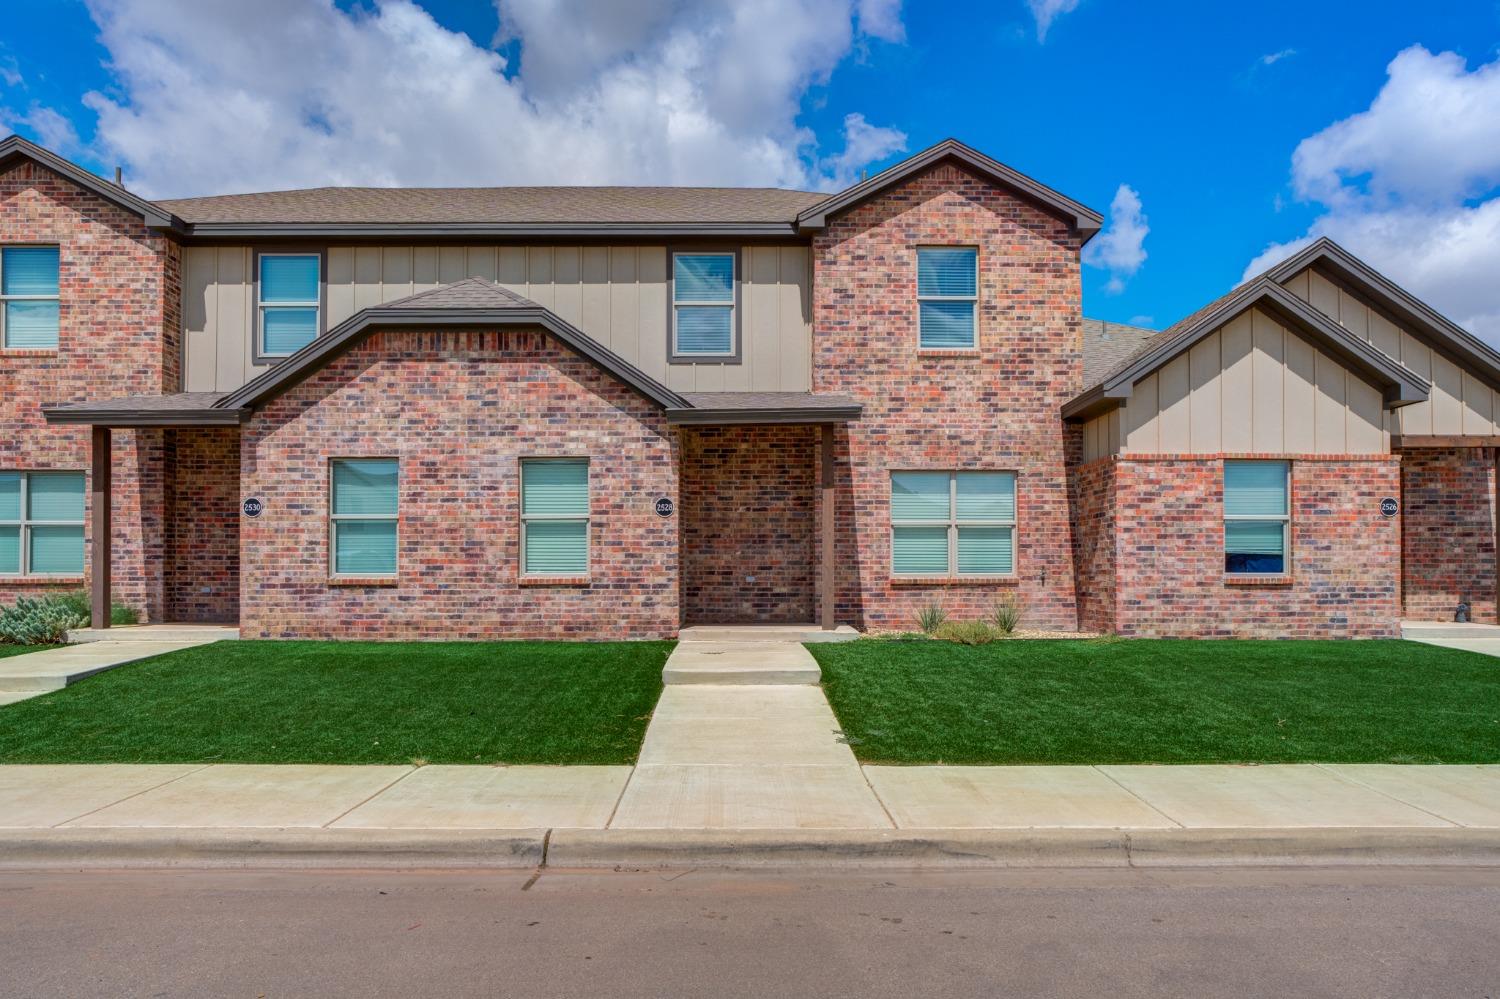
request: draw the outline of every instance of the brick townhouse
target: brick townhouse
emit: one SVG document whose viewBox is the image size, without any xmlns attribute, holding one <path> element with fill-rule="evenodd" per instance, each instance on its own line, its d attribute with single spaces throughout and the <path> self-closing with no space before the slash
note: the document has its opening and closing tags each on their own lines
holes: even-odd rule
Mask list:
<svg viewBox="0 0 1500 999">
<path fill-rule="evenodd" d="M 0 147 L 0 597 L 89 587 L 100 626 L 112 597 L 154 622 L 237 622 L 244 637 L 671 637 L 683 624 L 760 621 L 903 631 L 934 602 L 956 618 L 985 616 L 1006 593 L 1021 600 L 1027 627 L 1154 636 L 1393 637 L 1403 617 L 1497 621 L 1496 520 L 1500 355 L 1329 241 L 1321 241 L 1162 332 L 1083 319 L 1079 253 L 1103 221 L 1093 210 L 950 139 L 838 194 L 763 189 L 615 188 L 315 189 L 150 202 L 14 136 Z"/>
</svg>

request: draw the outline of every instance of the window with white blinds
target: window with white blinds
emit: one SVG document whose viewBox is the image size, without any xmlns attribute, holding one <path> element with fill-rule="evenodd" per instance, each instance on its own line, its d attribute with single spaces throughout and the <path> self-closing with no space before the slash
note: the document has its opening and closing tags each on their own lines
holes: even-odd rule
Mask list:
<svg viewBox="0 0 1500 999">
<path fill-rule="evenodd" d="M 334 576 L 367 577 L 394 577 L 397 573 L 398 531 L 398 491 L 399 471 L 397 459 L 335 459 L 331 465 L 331 545 Z"/>
<path fill-rule="evenodd" d="M 1290 464 L 1284 461 L 1231 461 L 1224 461 L 1224 532 L 1225 572 L 1231 574 L 1278 575 L 1287 572 L 1290 522 L 1289 490 Z"/>
<path fill-rule="evenodd" d="M 894 472 L 891 476 L 892 572 L 898 576 L 927 577 L 952 576 L 1009 576 L 1015 572 L 1016 476 L 1014 472 Z"/>
<path fill-rule="evenodd" d="M 0 249 L 0 342 L 8 349 L 55 349 L 58 345 L 60 308 L 59 247 L 8 246 Z"/>
<path fill-rule="evenodd" d="M 522 575 L 536 577 L 561 576 L 574 577 L 587 575 L 589 570 L 589 465 L 587 459 L 526 459 L 521 464 L 522 486 Z"/>
<path fill-rule="evenodd" d="M 731 358 L 735 353 L 735 253 L 673 253 L 672 353 L 675 357 Z"/>
<path fill-rule="evenodd" d="M 84 573 L 84 545 L 85 475 L 79 472 L 0 472 L 0 575 L 77 576 Z"/>
<path fill-rule="evenodd" d="M 918 275 L 919 343 L 921 347 L 933 349 L 963 349 L 976 347 L 977 275 L 977 249 L 960 247 L 926 247 L 917 249 Z"/>
</svg>

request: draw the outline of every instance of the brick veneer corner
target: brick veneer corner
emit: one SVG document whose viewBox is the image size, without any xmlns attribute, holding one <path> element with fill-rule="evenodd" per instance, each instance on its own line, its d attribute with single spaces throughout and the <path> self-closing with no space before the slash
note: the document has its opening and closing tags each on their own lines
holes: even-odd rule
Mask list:
<svg viewBox="0 0 1500 999">
<path fill-rule="evenodd" d="M 987 617 L 1002 592 L 1018 592 L 1025 602 L 1023 626 L 1073 630 L 1077 621 L 1061 405 L 1080 389 L 1081 305 L 1078 237 L 1067 223 L 1008 191 L 950 164 L 940 164 L 836 217 L 813 239 L 813 390 L 854 396 L 864 402 L 864 415 L 837 434 L 837 613 L 841 622 L 876 630 L 910 629 L 920 606 L 939 601 L 953 618 Z M 890 578 L 889 483 L 891 469 L 1011 469 L 1018 473 L 1017 579 L 1012 583 L 900 584 Z M 928 245 L 979 246 L 978 352 L 966 355 L 938 355 L 918 349 L 915 249 Z"/>
</svg>

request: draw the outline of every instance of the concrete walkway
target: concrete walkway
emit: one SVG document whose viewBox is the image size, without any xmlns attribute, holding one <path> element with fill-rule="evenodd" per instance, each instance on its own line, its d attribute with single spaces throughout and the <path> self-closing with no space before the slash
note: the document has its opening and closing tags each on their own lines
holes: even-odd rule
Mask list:
<svg viewBox="0 0 1500 999">
<path fill-rule="evenodd" d="M 1462 624 L 1446 622 L 1410 622 L 1402 622 L 1402 638 L 1409 640 L 1459 650 L 1500 657 L 1500 626 L 1471 623 Z"/>
<path fill-rule="evenodd" d="M 0 706 L 39 696 L 95 674 L 121 665 L 219 640 L 215 635 L 203 633 L 170 640 L 131 638 L 124 640 L 96 641 L 0 658 Z"/>
</svg>

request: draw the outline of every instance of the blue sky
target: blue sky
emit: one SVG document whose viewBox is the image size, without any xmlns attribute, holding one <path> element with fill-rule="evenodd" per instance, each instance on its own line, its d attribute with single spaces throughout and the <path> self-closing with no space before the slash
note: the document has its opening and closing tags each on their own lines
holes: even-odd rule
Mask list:
<svg viewBox="0 0 1500 999">
<path fill-rule="evenodd" d="M 1258 2 L 1253 7 L 1164 0 L 999 0 L 968 5 L 867 0 L 756 0 L 748 4 L 662 0 L 447 0 L 342 2 L 275 0 L 232 6 L 170 0 L 35 0 L 9 12 L 0 51 L 0 122 L 106 174 L 122 163 L 131 186 L 154 196 L 331 183 L 719 182 L 833 187 L 951 135 L 1108 214 L 1114 234 L 1089 256 L 1083 284 L 1088 315 L 1164 326 L 1230 287 L 1252 263 L 1327 232 L 1495 343 L 1500 330 L 1500 3 Z"/>
</svg>

